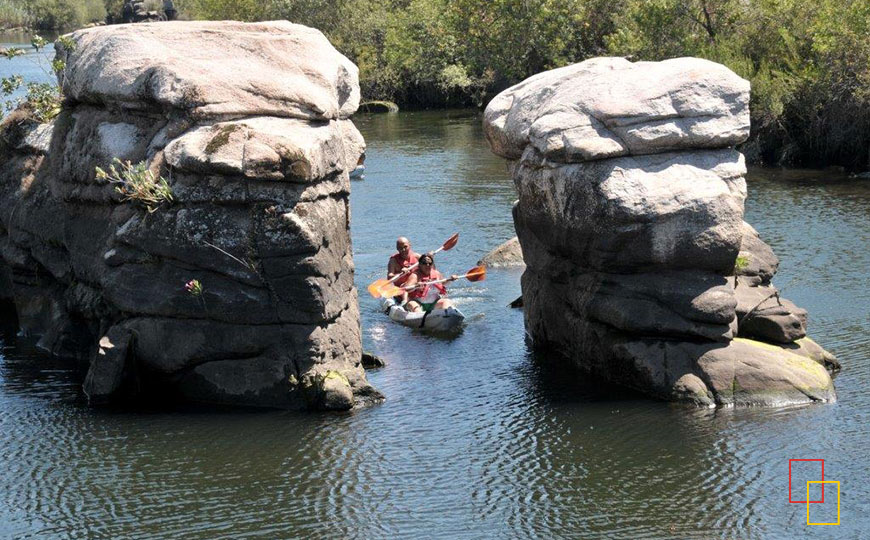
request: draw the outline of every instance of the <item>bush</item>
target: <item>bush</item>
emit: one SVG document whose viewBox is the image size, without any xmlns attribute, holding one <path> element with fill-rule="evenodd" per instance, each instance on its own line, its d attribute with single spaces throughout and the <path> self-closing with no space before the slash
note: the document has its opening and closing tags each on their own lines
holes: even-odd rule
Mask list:
<svg viewBox="0 0 870 540">
<path fill-rule="evenodd" d="M 116 185 L 115 189 L 122 196 L 122 200 L 135 202 L 144 206 L 149 213 L 153 213 L 161 204 L 174 202 L 174 196 L 166 178 L 156 176 L 148 168 L 145 162 L 135 164 L 115 158 L 110 166 L 108 172 L 99 167 L 95 167 L 96 179 L 107 181 Z"/>
<path fill-rule="evenodd" d="M 333 44 L 360 67 L 360 85 L 364 100 L 392 100 L 405 107 L 484 105 L 495 93 L 538 72 L 606 54 L 630 57 L 634 60 L 654 60 L 682 56 L 697 56 L 723 63 L 752 83 L 751 111 L 753 155 L 767 162 L 812 165 L 840 164 L 852 168 L 870 168 L 870 2 L 863 0 L 546 0 L 174 0 L 182 18 L 255 20 L 284 19 L 321 29 Z M 90 0 L 0 0 L 0 16 L 52 27 L 80 24 L 120 11 L 121 0 Z"/>
</svg>

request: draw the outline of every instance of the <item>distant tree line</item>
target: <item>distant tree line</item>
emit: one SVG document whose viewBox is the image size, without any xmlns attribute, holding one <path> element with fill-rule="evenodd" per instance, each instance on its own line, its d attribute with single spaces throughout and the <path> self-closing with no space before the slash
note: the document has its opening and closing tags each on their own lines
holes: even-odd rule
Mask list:
<svg viewBox="0 0 870 540">
<path fill-rule="evenodd" d="M 78 28 L 87 24 L 105 20 L 107 14 L 106 3 L 102 0 L 0 0 L 0 28 L 24 27 L 39 30 L 57 30 Z"/>
<path fill-rule="evenodd" d="M 723 63 L 752 83 L 752 138 L 743 149 L 754 160 L 774 164 L 841 165 L 851 169 L 870 169 L 870 2 L 864 0 L 594 0 L 178 0 L 174 3 L 182 18 L 256 20 L 285 19 L 322 29 L 336 47 L 360 66 L 362 92 L 366 99 L 388 99 L 407 107 L 483 106 L 499 91 L 535 73 L 601 55 L 629 56 L 632 60 L 657 60 L 679 56 L 697 56 Z M 73 11 L 94 15 L 100 6 L 109 13 L 120 10 L 120 0 L 0 0 L 0 23 L 4 20 L 8 4 L 83 6 Z"/>
</svg>

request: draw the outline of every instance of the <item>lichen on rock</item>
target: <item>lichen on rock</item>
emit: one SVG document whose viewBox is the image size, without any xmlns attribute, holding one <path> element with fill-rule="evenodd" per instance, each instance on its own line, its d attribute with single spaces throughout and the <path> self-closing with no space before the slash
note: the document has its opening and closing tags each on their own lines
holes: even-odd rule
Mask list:
<svg viewBox="0 0 870 540">
<path fill-rule="evenodd" d="M 796 343 L 805 338 L 807 313 L 780 297 L 770 282 L 779 260 L 743 218 L 746 190 L 744 157 L 732 148 L 749 136 L 749 84 L 721 64 L 693 58 L 633 63 L 621 58 L 597 58 L 534 76 L 495 97 L 485 111 L 484 130 L 493 152 L 508 159 L 519 197 L 512 213 L 526 266 L 522 279 L 526 331 L 535 347 L 557 351 L 582 369 L 656 397 L 705 405 L 776 405 L 836 399 L 833 384 L 827 370 L 837 362 L 830 354 Z"/>
</svg>

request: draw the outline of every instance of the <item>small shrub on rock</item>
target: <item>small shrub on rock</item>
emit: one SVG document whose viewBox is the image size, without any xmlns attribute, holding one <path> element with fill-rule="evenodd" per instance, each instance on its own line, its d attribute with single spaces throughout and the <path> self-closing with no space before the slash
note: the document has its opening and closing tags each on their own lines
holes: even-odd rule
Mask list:
<svg viewBox="0 0 870 540">
<path fill-rule="evenodd" d="M 142 204 L 149 213 L 153 213 L 161 204 L 174 202 L 174 196 L 167 180 L 161 176 L 155 176 L 147 167 L 145 161 L 134 164 L 115 158 L 110 166 L 108 172 L 99 167 L 95 168 L 97 179 L 107 181 L 116 185 L 116 191 L 121 194 L 124 201 L 132 201 Z"/>
</svg>

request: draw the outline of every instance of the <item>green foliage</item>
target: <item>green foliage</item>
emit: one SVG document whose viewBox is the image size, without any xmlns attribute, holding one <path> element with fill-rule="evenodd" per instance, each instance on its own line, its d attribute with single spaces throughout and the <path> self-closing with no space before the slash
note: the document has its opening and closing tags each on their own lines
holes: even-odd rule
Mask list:
<svg viewBox="0 0 870 540">
<path fill-rule="evenodd" d="M 0 28 L 26 27 L 29 23 L 28 15 L 20 1 L 16 0 L 0 0 Z"/>
<path fill-rule="evenodd" d="M 174 198 L 171 188 L 166 179 L 161 176 L 157 176 L 149 170 L 145 162 L 140 162 L 135 164 L 115 158 L 107 171 L 99 167 L 95 168 L 96 179 L 116 184 L 115 190 L 122 195 L 122 200 L 136 202 L 144 206 L 149 213 L 153 213 L 163 203 L 172 203 Z"/>
<path fill-rule="evenodd" d="M 836 163 L 852 168 L 870 168 L 870 62 L 870 4 L 865 0 L 821 0 L 817 2 L 788 0 L 630 0 L 616 21 L 616 30 L 605 39 L 611 54 L 631 56 L 635 59 L 654 60 L 677 56 L 697 56 L 723 63 L 751 82 L 752 145 L 755 149 L 754 158 L 772 163 L 821 165 Z"/>
<path fill-rule="evenodd" d="M 103 21 L 106 16 L 106 9 L 103 0 L 0 0 L 0 27 L 21 26 L 47 30 L 75 29 L 91 22 Z"/>
<path fill-rule="evenodd" d="M 227 20 L 252 21 L 267 20 L 272 3 L 261 0 L 189 0 L 175 5 L 178 9 L 192 18 L 210 20 Z"/>
<path fill-rule="evenodd" d="M 196 279 L 193 279 L 188 281 L 185 285 L 185 289 L 191 296 L 195 297 L 199 297 L 203 294 L 203 289 L 202 285 L 200 281 Z"/>
<path fill-rule="evenodd" d="M 12 59 L 16 57 L 24 54 L 24 50 L 20 48 L 16 47 L 10 47 L 2 50 L 2 55 L 8 59 Z"/>
<path fill-rule="evenodd" d="M 32 109 L 34 118 L 41 123 L 48 122 L 57 116 L 61 110 L 61 97 L 59 93 L 59 89 L 56 84 L 31 82 L 26 85 L 27 92 L 25 101 L 29 104 Z"/>
<path fill-rule="evenodd" d="M 870 3 L 866 0 L 550 0 L 174 0 L 182 19 L 288 20 L 320 29 L 340 51 L 359 66 L 361 90 L 364 100 L 389 100 L 407 106 L 484 105 L 495 93 L 538 72 L 602 55 L 620 55 L 636 60 L 655 60 L 692 55 L 723 63 L 752 83 L 751 109 L 752 129 L 750 144 L 743 149 L 753 158 L 771 163 L 840 164 L 852 168 L 870 168 L 870 16 Z M 81 25 L 110 13 L 120 15 L 122 0 L 0 0 L 0 24 L 60 27 Z M 7 57 L 19 54 L 16 50 L 3 52 Z"/>
<path fill-rule="evenodd" d="M 27 90 L 23 100 L 5 99 L 0 114 L 1 119 L 5 113 L 17 108 L 22 102 L 28 103 L 30 115 L 40 123 L 48 122 L 58 115 L 61 109 L 62 97 L 59 85 L 50 83 L 25 82 L 21 75 L 14 75 L 0 80 L 0 96 L 7 98 L 24 86 Z M 65 65 L 62 60 L 56 59 L 50 63 L 51 73 L 62 78 Z M 48 45 L 48 41 L 38 35 L 34 35 L 31 40 L 31 45 L 37 52 Z M 68 38 L 62 38 L 58 40 L 60 46 L 72 50 L 76 44 Z M 19 48 L 16 53 L 5 55 L 10 59 L 24 53 Z M 40 65 L 45 72 L 49 70 Z"/>
</svg>

